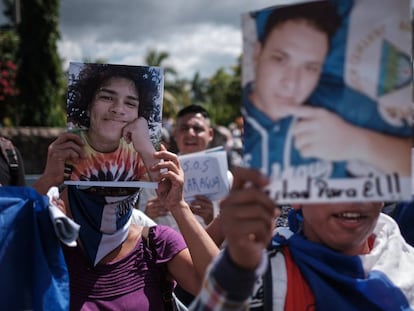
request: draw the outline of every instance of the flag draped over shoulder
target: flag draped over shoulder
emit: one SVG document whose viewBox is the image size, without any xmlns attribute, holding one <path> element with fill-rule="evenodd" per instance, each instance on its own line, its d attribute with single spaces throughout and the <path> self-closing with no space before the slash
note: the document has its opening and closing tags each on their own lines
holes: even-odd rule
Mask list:
<svg viewBox="0 0 414 311">
<path fill-rule="evenodd" d="M 69 280 L 68 273 L 59 241 L 56 236 L 50 218 L 48 208 L 48 198 L 37 193 L 34 189 L 23 187 L 0 187 L 0 305 L 3 310 L 69 310 Z"/>
<path fill-rule="evenodd" d="M 369 255 L 347 256 L 337 252 L 323 245 L 309 241 L 300 232 L 286 239 L 276 234 L 271 245 L 278 247 L 285 245 L 289 248 L 293 259 L 311 288 L 315 298 L 317 311 L 332 310 L 343 311 L 356 310 L 413 310 L 414 298 L 414 276 L 410 271 L 414 257 L 414 249 L 404 241 L 395 222 L 385 215 L 381 215 L 374 232 L 375 238 L 374 246 Z M 292 218 L 293 211 L 289 220 L 292 224 Z"/>
</svg>

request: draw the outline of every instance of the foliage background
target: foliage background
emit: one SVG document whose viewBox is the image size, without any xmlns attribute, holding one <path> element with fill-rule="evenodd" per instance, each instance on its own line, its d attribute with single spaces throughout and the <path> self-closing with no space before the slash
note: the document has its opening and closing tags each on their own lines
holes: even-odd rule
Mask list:
<svg viewBox="0 0 414 311">
<path fill-rule="evenodd" d="M 0 85 L 0 125 L 7 127 L 14 126 L 52 126 L 63 127 L 66 123 L 65 101 L 67 90 L 67 74 L 63 69 L 63 63 L 57 51 L 57 42 L 60 37 L 59 28 L 59 0 L 19 0 L 20 9 L 16 15 L 15 0 L 2 0 L 6 9 L 4 13 L 10 21 L 7 25 L 1 25 L 0 34 L 0 73 L 8 60 L 13 64 L 12 68 L 8 67 L 8 72 L 0 76 L 0 84 L 8 78 L 7 83 L 2 90 Z M 179 76 L 173 67 L 164 65 L 169 56 L 169 51 L 157 51 L 150 48 L 145 56 L 145 65 L 163 67 L 165 78 L 164 84 L 163 117 L 174 119 L 176 112 L 183 107 L 193 103 L 203 105 L 210 113 L 214 124 L 227 125 L 234 121 L 239 114 L 239 109 L 241 100 L 240 79 L 241 72 L 240 59 L 235 60 L 234 66 L 227 68 L 219 68 L 214 75 L 209 78 L 201 78 L 197 72 L 192 79 L 185 79 Z M 84 62 L 93 62 L 106 63 L 104 59 L 85 59 Z"/>
</svg>

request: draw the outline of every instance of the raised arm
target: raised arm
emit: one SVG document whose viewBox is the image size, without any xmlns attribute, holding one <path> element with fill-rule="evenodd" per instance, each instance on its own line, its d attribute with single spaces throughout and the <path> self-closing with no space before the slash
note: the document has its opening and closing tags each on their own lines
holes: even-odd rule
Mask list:
<svg viewBox="0 0 414 311">
<path fill-rule="evenodd" d="M 154 157 L 155 149 L 150 139 L 149 132 L 148 123 L 146 119 L 142 117 L 140 117 L 127 124 L 123 129 L 122 135 L 127 143 L 131 143 L 132 142 L 135 149 L 140 155 L 145 165 L 150 176 L 151 180 L 156 181 L 158 178 L 159 172 L 157 171 L 150 170 L 150 168 L 159 161 L 159 160 Z"/>
<path fill-rule="evenodd" d="M 266 249 L 271 238 L 274 227 L 274 221 L 280 213 L 280 210 L 264 191 L 263 187 L 268 183 L 268 179 L 255 170 L 244 168 L 237 168 L 235 171 L 235 178 L 233 187 L 231 192 L 221 203 L 221 216 L 222 229 L 226 238 L 227 247 L 231 260 L 240 267 L 247 269 L 253 269 L 257 267 L 260 262 L 263 250 Z"/>
<path fill-rule="evenodd" d="M 187 290 L 196 294 L 201 286 L 202 280 L 208 266 L 219 251 L 217 246 L 194 216 L 190 209 L 189 205 L 184 201 L 183 194 L 184 173 L 180 165 L 177 155 L 167 151 L 163 146 L 161 151 L 155 153 L 156 158 L 162 161 L 152 167 L 152 170 L 162 171 L 159 177 L 159 187 L 157 191 L 158 196 L 164 207 L 171 211 L 187 244 L 192 259 L 192 263 L 197 274 L 195 282 L 189 278 L 191 275 L 191 269 L 186 269 L 184 262 L 180 262 L 180 256 L 176 256 L 169 264 L 169 270 L 176 280 L 181 280 L 180 285 Z"/>
<path fill-rule="evenodd" d="M 217 256 L 209 270 L 201 292 L 191 306 L 189 310 L 248 310 L 247 302 L 257 278 L 264 273 L 266 266 L 265 250 L 272 236 L 274 225 L 274 219 L 278 216 L 280 211 L 272 200 L 264 193 L 263 188 L 269 181 L 257 171 L 245 168 L 238 168 L 234 170 L 235 179 L 232 190 L 226 199 L 222 200 L 220 219 L 227 243 L 223 252 Z"/>
</svg>

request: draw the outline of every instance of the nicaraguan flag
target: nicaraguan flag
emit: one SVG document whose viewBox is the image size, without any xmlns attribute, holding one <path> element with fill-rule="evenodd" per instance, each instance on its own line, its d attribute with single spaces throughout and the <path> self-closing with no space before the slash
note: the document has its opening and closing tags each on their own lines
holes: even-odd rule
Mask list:
<svg viewBox="0 0 414 311">
<path fill-rule="evenodd" d="M 121 244 L 127 238 L 131 221 L 132 211 L 138 196 L 138 192 L 127 196 L 106 196 L 88 193 L 73 186 L 68 186 L 68 194 L 71 211 L 73 218 L 80 226 L 79 236 L 87 256 L 93 266 L 95 266 L 107 255 Z"/>
<path fill-rule="evenodd" d="M 273 239 L 273 246 L 288 245 L 294 261 L 310 286 L 315 297 L 317 311 L 323 311 L 382 310 L 386 311 L 403 310 L 414 310 L 414 276 L 412 269 L 414 258 L 414 249 L 402 238 L 397 224 L 387 215 L 381 214 L 374 232 L 375 240 L 373 248 L 369 254 L 356 256 L 346 256 L 320 244 L 309 241 L 302 234 L 294 234 L 289 239 L 284 239 L 277 235 Z M 295 218 L 290 217 L 290 222 Z"/>
<path fill-rule="evenodd" d="M 2 310 L 69 310 L 69 280 L 68 273 L 59 241 L 55 234 L 48 210 L 48 197 L 39 195 L 33 188 L 19 187 L 0 187 L 0 306 Z"/>
</svg>

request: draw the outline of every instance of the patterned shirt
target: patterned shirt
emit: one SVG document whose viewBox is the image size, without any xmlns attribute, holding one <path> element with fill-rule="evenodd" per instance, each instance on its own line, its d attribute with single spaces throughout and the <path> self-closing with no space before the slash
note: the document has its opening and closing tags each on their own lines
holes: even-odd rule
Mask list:
<svg viewBox="0 0 414 311">
<path fill-rule="evenodd" d="M 81 137 L 85 144 L 85 148 L 86 158 L 82 159 L 79 163 L 70 165 L 65 173 L 70 173 L 70 180 L 93 181 L 127 181 L 148 180 L 147 171 L 141 158 L 134 148 L 132 143 L 128 145 L 122 137 L 119 146 L 115 151 L 106 153 L 99 152 L 93 149 L 88 143 L 84 132 L 81 132 Z"/>
</svg>

